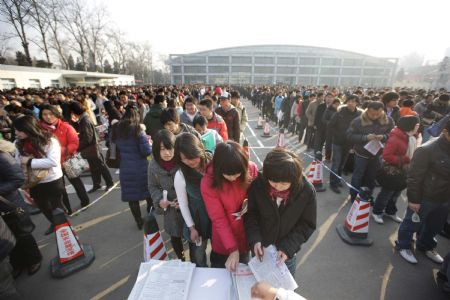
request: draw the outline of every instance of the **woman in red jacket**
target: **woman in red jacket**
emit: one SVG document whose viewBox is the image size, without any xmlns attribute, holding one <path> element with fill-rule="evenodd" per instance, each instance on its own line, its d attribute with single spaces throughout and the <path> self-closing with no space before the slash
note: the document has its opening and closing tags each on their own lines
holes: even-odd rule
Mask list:
<svg viewBox="0 0 450 300">
<path fill-rule="evenodd" d="M 77 133 L 73 127 L 69 123 L 62 121 L 62 115 L 56 107 L 51 105 L 43 105 L 39 113 L 41 127 L 53 133 L 59 142 L 61 147 L 61 164 L 63 164 L 66 160 L 77 152 L 79 141 Z M 81 207 L 86 207 L 89 203 L 89 199 L 84 185 L 79 176 L 75 178 L 68 178 L 75 190 L 81 202 Z M 66 190 L 64 188 L 63 199 L 63 203 L 67 210 L 68 215 L 72 214 L 72 210 Z M 64 169 L 62 167 L 64 175 L 66 175 Z"/>
<path fill-rule="evenodd" d="M 404 116 L 399 119 L 398 124 L 391 132 L 388 139 L 383 152 L 383 156 L 384 164 L 397 168 L 405 170 L 409 164 L 413 153 L 417 145 L 417 141 L 415 137 L 419 126 L 419 119 L 415 116 Z M 378 180 L 382 187 L 380 193 L 378 194 L 373 207 L 372 216 L 375 222 L 379 224 L 383 224 L 383 214 L 395 221 L 395 222 L 399 223 L 403 220 L 396 215 L 397 209 L 396 202 L 401 193 L 406 186 L 398 186 L 395 188 L 390 184 L 396 184 L 383 179 L 383 173 Z"/>
<path fill-rule="evenodd" d="M 249 161 L 241 145 L 232 141 L 228 141 L 225 143 L 219 143 L 216 148 L 212 162 L 206 169 L 206 173 L 201 182 L 201 191 L 207 211 L 212 223 L 212 249 L 210 257 L 211 267 L 220 268 L 226 268 L 231 271 L 235 271 L 239 262 L 247 263 L 249 259 L 249 251 L 247 239 L 245 235 L 243 220 L 243 216 L 247 210 L 247 189 L 252 180 L 257 177 L 257 167 L 254 163 Z"/>
</svg>

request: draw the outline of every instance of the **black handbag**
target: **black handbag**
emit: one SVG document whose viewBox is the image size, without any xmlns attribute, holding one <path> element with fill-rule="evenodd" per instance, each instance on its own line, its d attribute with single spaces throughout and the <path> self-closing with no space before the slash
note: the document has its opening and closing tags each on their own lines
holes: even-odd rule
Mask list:
<svg viewBox="0 0 450 300">
<path fill-rule="evenodd" d="M 3 218 L 5 222 L 8 226 L 15 236 L 25 236 L 32 233 L 36 226 L 35 225 L 30 218 L 27 212 L 22 208 L 12 203 L 0 195 L 0 201 L 11 208 L 11 210 L 7 212 L 1 212 L 0 214 Z"/>
<path fill-rule="evenodd" d="M 393 191 L 401 190 L 405 189 L 407 185 L 406 178 L 407 180 L 406 171 L 402 165 L 398 166 L 387 164 L 384 161 L 383 164 L 377 175 L 376 179 L 381 186 L 389 190 L 395 190 Z"/>
</svg>

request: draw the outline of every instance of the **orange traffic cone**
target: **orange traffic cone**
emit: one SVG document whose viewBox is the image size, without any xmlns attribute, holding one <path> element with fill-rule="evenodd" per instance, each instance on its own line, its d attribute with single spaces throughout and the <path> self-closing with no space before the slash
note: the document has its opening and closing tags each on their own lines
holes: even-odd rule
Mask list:
<svg viewBox="0 0 450 300">
<path fill-rule="evenodd" d="M 277 143 L 276 147 L 279 147 L 284 148 L 285 146 L 285 137 L 284 128 L 280 128 L 278 136 Z"/>
<path fill-rule="evenodd" d="M 261 113 L 260 113 L 258 118 L 257 125 L 256 129 L 263 129 L 264 125 L 263 127 L 263 119 Z"/>
<path fill-rule="evenodd" d="M 309 172 L 307 178 L 310 183 L 315 187 L 316 192 L 322 192 L 326 191 L 326 189 L 323 183 L 323 167 L 320 161 L 318 160 L 314 160 L 311 164 L 309 170 Z"/>
<path fill-rule="evenodd" d="M 153 213 L 154 212 L 150 212 L 144 220 L 144 242 L 143 240 L 144 247 L 144 263 L 151 259 L 160 260 L 165 260 L 167 256 L 167 252 L 155 217 Z"/>
<path fill-rule="evenodd" d="M 356 245 L 369 246 L 373 243 L 373 240 L 368 238 L 369 226 L 370 204 L 371 198 L 370 194 L 370 190 L 366 187 L 361 187 L 360 192 L 353 203 L 351 208 L 346 217 L 344 224 L 339 224 L 336 228 L 339 235 L 343 241 L 352 245 Z"/>
<path fill-rule="evenodd" d="M 57 243 L 58 256 L 51 260 L 50 267 L 52 276 L 58 278 L 62 278 L 89 266 L 95 258 L 94 252 L 91 246 L 81 244 L 78 237 L 66 217 L 63 211 L 59 207 L 53 211 L 53 221 L 55 225 L 55 235 Z"/>
<path fill-rule="evenodd" d="M 271 137 L 270 131 L 270 127 L 269 122 L 268 120 L 265 120 L 264 125 L 264 130 L 262 135 L 260 136 L 265 137 Z"/>
</svg>

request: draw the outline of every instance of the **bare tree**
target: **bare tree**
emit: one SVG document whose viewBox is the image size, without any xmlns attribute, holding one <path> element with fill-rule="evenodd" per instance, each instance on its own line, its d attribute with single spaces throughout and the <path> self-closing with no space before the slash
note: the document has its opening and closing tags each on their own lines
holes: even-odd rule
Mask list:
<svg viewBox="0 0 450 300">
<path fill-rule="evenodd" d="M 21 41 L 24 51 L 26 59 L 28 64 L 31 65 L 32 62 L 29 49 L 29 44 L 27 36 L 26 27 L 29 23 L 30 12 L 30 8 L 29 1 L 25 0 L 1 0 L 0 5 L 0 14 L 4 16 L 4 22 L 14 27 L 14 29 Z"/>
<path fill-rule="evenodd" d="M 47 32 L 49 27 L 49 14 L 46 7 L 39 3 L 35 0 L 30 0 L 32 12 L 30 15 L 33 22 L 29 23 L 39 32 L 41 39 L 40 43 L 35 43 L 45 54 L 48 66 L 50 68 L 51 64 L 49 52 Z"/>
<path fill-rule="evenodd" d="M 106 34 L 107 39 L 106 42 L 108 46 L 106 49 L 112 60 L 114 65 L 118 65 L 121 70 L 125 70 L 125 66 L 128 55 L 129 45 L 128 41 L 126 39 L 126 35 L 119 29 L 111 28 Z"/>
<path fill-rule="evenodd" d="M 65 69 L 69 69 L 69 65 L 68 58 L 69 55 L 65 45 L 66 44 L 63 38 L 61 38 L 62 24 L 62 20 L 60 16 L 60 12 L 64 6 L 64 2 L 60 0 L 45 0 L 45 6 L 47 10 L 48 26 L 50 30 L 50 42 L 51 46 L 57 53 L 59 57 L 60 62 L 64 67 Z"/>
<path fill-rule="evenodd" d="M 104 34 L 104 30 L 107 24 L 107 8 L 103 6 L 95 7 L 90 11 L 87 11 L 87 29 L 83 35 L 85 42 L 86 46 L 89 50 L 93 66 L 95 72 L 97 68 L 98 59 L 101 43 L 102 35 Z"/>
</svg>

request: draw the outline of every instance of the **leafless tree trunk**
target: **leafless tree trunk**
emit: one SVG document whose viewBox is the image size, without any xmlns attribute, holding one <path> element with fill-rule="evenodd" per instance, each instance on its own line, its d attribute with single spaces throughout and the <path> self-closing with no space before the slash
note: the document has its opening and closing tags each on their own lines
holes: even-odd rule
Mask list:
<svg viewBox="0 0 450 300">
<path fill-rule="evenodd" d="M 34 25 L 38 31 L 41 36 L 41 43 L 36 43 L 41 50 L 45 53 L 48 65 L 50 68 L 51 64 L 47 39 L 47 30 L 49 26 L 49 20 L 48 13 L 43 5 L 38 4 L 36 0 L 31 0 L 32 12 L 30 15 L 33 20 Z"/>
<path fill-rule="evenodd" d="M 5 18 L 5 22 L 13 26 L 17 34 L 21 41 L 25 56 L 30 66 L 32 62 L 29 49 L 29 43 L 27 38 L 27 34 L 25 28 L 29 22 L 30 9 L 29 2 L 25 0 L 1 0 L 0 5 L 0 12 Z"/>
<path fill-rule="evenodd" d="M 62 22 L 60 18 L 60 13 L 58 13 L 62 10 L 64 3 L 60 0 L 48 0 L 45 4 L 47 8 L 48 12 L 48 27 L 50 28 L 51 34 L 50 39 L 52 48 L 55 49 L 58 54 L 61 64 L 63 64 L 64 68 L 67 69 L 69 68 L 68 57 L 67 52 L 64 46 L 64 43 L 60 36 L 61 30 L 60 26 Z"/>
</svg>

